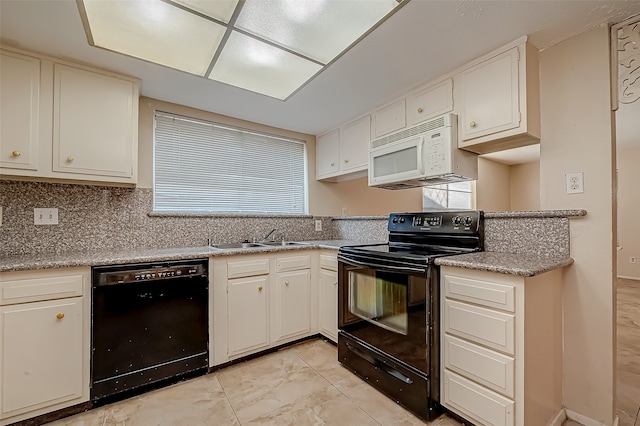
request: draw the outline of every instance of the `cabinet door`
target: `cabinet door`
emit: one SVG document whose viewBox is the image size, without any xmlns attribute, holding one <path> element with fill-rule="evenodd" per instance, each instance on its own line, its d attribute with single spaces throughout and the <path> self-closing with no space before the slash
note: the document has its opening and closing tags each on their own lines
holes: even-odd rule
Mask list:
<svg viewBox="0 0 640 426">
<path fill-rule="evenodd" d="M 228 280 L 227 287 L 228 337 L 228 355 L 233 355 L 269 345 L 268 299 L 267 295 L 268 285 L 268 276 L 257 276 L 255 277 Z"/>
<path fill-rule="evenodd" d="M 273 342 L 277 341 L 306 335 L 310 332 L 310 289 L 311 277 L 310 270 L 302 270 L 277 274 L 277 282 L 275 292 L 274 316 L 275 318 Z"/>
<path fill-rule="evenodd" d="M 340 170 L 347 171 L 355 169 L 362 169 L 367 167 L 371 125 L 370 120 L 370 116 L 367 116 L 346 125 L 340 129 Z"/>
<path fill-rule="evenodd" d="M 59 172 L 114 177 L 135 182 L 135 169 L 137 158 L 137 89 L 134 82 L 123 79 L 55 63 L 54 81 L 53 172 Z"/>
<path fill-rule="evenodd" d="M 334 130 L 334 131 L 318 137 L 316 141 L 316 170 L 317 178 L 333 175 L 339 171 L 340 134 L 338 129 Z"/>
<path fill-rule="evenodd" d="M 518 127 L 520 122 L 518 80 L 518 47 L 505 52 L 463 72 L 460 77 L 461 91 L 461 115 L 460 126 L 462 139 L 466 140 Z"/>
<path fill-rule="evenodd" d="M 90 342 L 83 342 L 83 332 L 82 297 L 68 299 L 12 305 L 0 308 L 1 351 L 2 355 L 0 370 L 2 384 L 1 411 L 3 417 L 8 417 L 12 415 L 82 397 L 83 387 L 83 346 Z"/>
<path fill-rule="evenodd" d="M 405 112 L 405 100 L 403 99 L 390 105 L 384 107 L 373 113 L 373 138 L 377 138 L 405 127 L 406 123 Z"/>
<path fill-rule="evenodd" d="M 441 83 L 415 91 L 407 97 L 407 103 L 406 107 L 407 115 L 407 125 L 411 126 L 431 118 L 444 114 L 453 110 L 453 83 L 451 77 Z"/>
<path fill-rule="evenodd" d="M 337 343 L 338 323 L 337 319 L 338 315 L 338 277 L 336 271 L 321 269 L 319 275 L 320 317 L 320 333 Z"/>
<path fill-rule="evenodd" d="M 0 56 L 0 124 L 0 168 L 18 169 L 37 170 L 39 115 L 40 63 L 39 59 L 11 52 L 1 51 Z"/>
</svg>

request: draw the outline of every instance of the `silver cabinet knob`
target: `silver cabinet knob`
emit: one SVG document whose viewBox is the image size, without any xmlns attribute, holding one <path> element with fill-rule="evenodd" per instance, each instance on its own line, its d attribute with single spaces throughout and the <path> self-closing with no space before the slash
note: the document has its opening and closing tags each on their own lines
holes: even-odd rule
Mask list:
<svg viewBox="0 0 640 426">
<path fill-rule="evenodd" d="M 477 125 L 478 124 L 474 121 L 471 121 L 470 123 L 470 127 L 475 128 Z"/>
</svg>

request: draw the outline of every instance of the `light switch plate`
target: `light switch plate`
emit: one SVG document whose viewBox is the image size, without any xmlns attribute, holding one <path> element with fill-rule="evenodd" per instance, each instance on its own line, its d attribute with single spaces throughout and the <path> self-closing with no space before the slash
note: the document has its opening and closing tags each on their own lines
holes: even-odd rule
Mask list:
<svg viewBox="0 0 640 426">
<path fill-rule="evenodd" d="M 34 208 L 34 225 L 58 225 L 58 208 Z"/>
<path fill-rule="evenodd" d="M 316 219 L 315 222 L 315 231 L 322 231 L 322 220 L 320 219 Z"/>
</svg>

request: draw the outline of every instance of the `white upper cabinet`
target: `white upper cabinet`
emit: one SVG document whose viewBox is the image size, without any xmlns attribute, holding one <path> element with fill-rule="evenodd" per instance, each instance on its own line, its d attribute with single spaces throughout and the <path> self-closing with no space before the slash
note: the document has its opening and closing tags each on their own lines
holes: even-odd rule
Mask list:
<svg viewBox="0 0 640 426">
<path fill-rule="evenodd" d="M 516 46 L 495 55 L 459 73 L 455 78 L 457 88 L 460 138 L 458 147 L 477 153 L 486 153 L 538 143 L 540 138 L 539 97 L 539 87 L 537 51 L 524 41 Z"/>
<path fill-rule="evenodd" d="M 339 172 L 340 150 L 340 137 L 339 128 L 316 138 L 316 164 L 317 178 L 320 179 L 327 177 L 333 176 Z"/>
<path fill-rule="evenodd" d="M 40 94 L 40 62 L 38 58 L 7 51 L 0 51 L 0 124 L 0 168 L 37 170 L 38 154 Z"/>
<path fill-rule="evenodd" d="M 406 99 L 406 106 L 407 126 L 412 126 L 421 122 L 452 111 L 454 106 L 453 95 L 453 82 L 452 78 L 449 78 L 439 83 L 418 89 L 409 94 Z"/>
<path fill-rule="evenodd" d="M 341 162 L 340 166 L 342 171 L 351 171 L 355 169 L 362 170 L 367 168 L 369 143 L 370 137 L 370 115 L 365 116 L 344 126 L 340 129 L 340 156 Z"/>
<path fill-rule="evenodd" d="M 53 171 L 103 176 L 125 182 L 135 178 L 134 163 L 137 158 L 134 148 L 134 141 L 137 137 L 137 94 L 136 85 L 131 81 L 108 75 L 64 65 L 56 64 L 54 70 Z"/>
<path fill-rule="evenodd" d="M 138 93 L 138 81 L 132 78 L 2 46 L 1 52 L 2 56 L 0 78 L 2 94 L 1 99 L 0 174 L 4 177 L 28 177 L 34 180 L 53 180 L 89 183 L 134 185 L 137 181 Z"/>
<path fill-rule="evenodd" d="M 364 176 L 361 172 L 366 173 L 368 162 L 368 150 L 371 133 L 371 120 L 369 114 L 330 132 L 318 137 L 316 141 L 316 157 L 317 179 L 337 178 L 346 179 Z"/>
<path fill-rule="evenodd" d="M 387 134 L 403 128 L 406 126 L 405 108 L 405 99 L 402 99 L 377 110 L 373 114 L 373 139 L 376 139 Z"/>
</svg>

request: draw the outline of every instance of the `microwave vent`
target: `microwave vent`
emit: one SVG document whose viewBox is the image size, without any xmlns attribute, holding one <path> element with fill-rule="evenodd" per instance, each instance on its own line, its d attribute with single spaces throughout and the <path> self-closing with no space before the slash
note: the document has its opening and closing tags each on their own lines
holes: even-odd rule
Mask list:
<svg viewBox="0 0 640 426">
<path fill-rule="evenodd" d="M 442 128 L 451 126 L 452 120 L 452 114 L 447 114 L 429 121 L 399 131 L 374 140 L 370 142 L 370 149 L 376 148 L 423 133 Z"/>
</svg>

